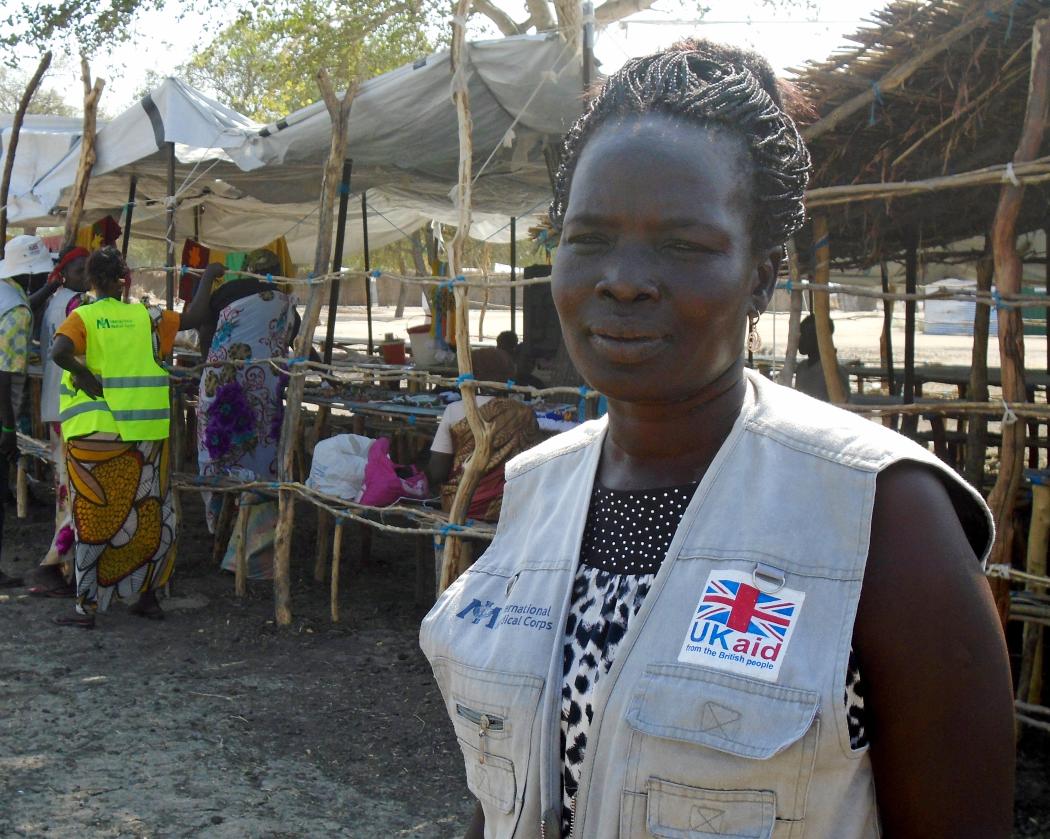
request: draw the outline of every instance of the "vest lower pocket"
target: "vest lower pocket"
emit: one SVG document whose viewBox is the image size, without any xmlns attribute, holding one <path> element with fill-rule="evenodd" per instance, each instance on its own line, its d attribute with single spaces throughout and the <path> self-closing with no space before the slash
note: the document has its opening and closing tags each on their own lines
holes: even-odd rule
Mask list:
<svg viewBox="0 0 1050 839">
<path fill-rule="evenodd" d="M 688 786 L 650 777 L 644 793 L 625 793 L 621 802 L 621 839 L 642 839 L 647 836 L 662 839 L 724 839 L 728 837 L 743 839 L 768 839 L 773 835 L 776 807 L 775 793 L 768 790 L 721 790 Z"/>
<path fill-rule="evenodd" d="M 671 787 L 734 796 L 769 796 L 772 820 L 797 821 L 803 820 L 819 735 L 819 694 L 695 667 L 651 663 L 636 687 L 625 716 L 631 730 L 624 793 L 652 795 L 651 784 L 658 783 L 663 800 L 671 801 Z M 642 836 L 707 836 L 703 833 L 653 833 Z M 725 806 L 726 814 L 749 807 Z M 709 831 L 710 835 L 753 835 L 749 833 L 719 833 Z M 645 808 L 651 813 L 655 805 L 650 801 Z M 668 803 L 665 812 L 673 812 Z"/>
<path fill-rule="evenodd" d="M 527 776 L 534 728 L 544 681 L 541 677 L 478 668 L 447 658 L 437 657 L 431 663 L 464 757 L 468 787 L 485 807 L 487 815 L 513 813 L 520 808 L 524 780 Z"/>
<path fill-rule="evenodd" d="M 513 812 L 517 795 L 516 778 L 512 761 L 495 755 L 485 755 L 461 738 L 457 738 L 464 757 L 468 787 L 475 796 L 484 804 L 492 805 L 500 812 L 508 814 Z"/>
</svg>

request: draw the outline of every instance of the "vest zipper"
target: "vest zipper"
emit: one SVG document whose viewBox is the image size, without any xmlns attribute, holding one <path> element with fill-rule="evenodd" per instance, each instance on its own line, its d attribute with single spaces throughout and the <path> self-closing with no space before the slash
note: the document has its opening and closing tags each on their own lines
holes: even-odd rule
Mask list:
<svg viewBox="0 0 1050 839">
<path fill-rule="evenodd" d="M 576 811 L 577 795 L 574 795 L 571 800 L 570 805 L 570 809 L 569 830 L 568 839 L 573 839 L 575 832 L 575 817 Z"/>
<path fill-rule="evenodd" d="M 502 731 L 504 727 L 504 719 L 500 717 L 475 710 L 461 704 L 457 703 L 456 708 L 456 714 L 472 722 L 478 726 L 479 747 L 479 764 L 486 764 L 486 737 L 489 731 Z"/>
</svg>

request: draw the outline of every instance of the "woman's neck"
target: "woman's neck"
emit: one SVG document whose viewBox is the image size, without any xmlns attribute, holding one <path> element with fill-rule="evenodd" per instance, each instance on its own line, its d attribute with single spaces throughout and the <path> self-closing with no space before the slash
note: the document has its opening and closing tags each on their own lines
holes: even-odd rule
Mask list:
<svg viewBox="0 0 1050 839">
<path fill-rule="evenodd" d="M 612 489 L 642 489 L 691 483 L 700 480 L 730 432 L 743 404 L 747 387 L 741 361 L 687 399 L 677 402 L 645 404 L 609 401 L 609 428 L 602 454 L 600 469 L 602 483 Z"/>
</svg>

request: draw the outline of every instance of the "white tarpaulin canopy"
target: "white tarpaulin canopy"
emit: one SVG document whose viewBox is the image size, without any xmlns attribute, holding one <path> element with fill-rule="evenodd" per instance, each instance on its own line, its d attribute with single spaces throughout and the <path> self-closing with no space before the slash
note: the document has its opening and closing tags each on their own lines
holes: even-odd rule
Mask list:
<svg viewBox="0 0 1050 839">
<path fill-rule="evenodd" d="M 264 128 L 174 78 L 98 130 L 98 157 L 88 194 L 86 219 L 120 211 L 126 201 L 131 176 L 139 178 L 133 225 L 135 234 L 162 238 L 166 235 L 167 143 L 176 143 L 177 240 L 197 234 L 203 243 L 225 249 L 248 249 L 284 235 L 296 262 L 310 261 L 316 236 L 316 206 L 330 135 L 330 120 L 322 102 L 316 103 Z M 474 237 L 508 242 L 507 217 L 542 213 L 551 196 L 547 154 L 582 109 L 580 61 L 557 36 L 520 36 L 468 44 L 463 69 L 468 82 L 473 120 L 474 164 Z M 367 190 L 370 247 L 381 247 L 434 219 L 453 224 L 459 218 L 451 196 L 457 180 L 459 142 L 447 50 L 362 83 L 350 111 L 348 158 L 352 160 L 351 191 Z M 65 154 L 33 165 L 31 194 L 13 206 L 12 223 L 56 224 L 55 214 L 74 183 L 80 151 L 78 137 L 65 134 Z M 361 252 L 360 201 L 351 199 L 345 254 Z M 15 159 L 20 161 L 34 143 L 24 136 Z M 518 225 L 523 237 L 528 224 Z"/>
<path fill-rule="evenodd" d="M 47 115 L 27 115 L 24 119 L 14 160 L 8 200 L 8 218 L 15 221 L 47 215 L 51 205 L 44 207 L 32 190 L 34 185 L 66 157 L 71 147 L 77 144 L 82 128 L 82 119 Z M 0 168 L 5 163 L 12 134 L 13 115 L 0 114 Z"/>
</svg>

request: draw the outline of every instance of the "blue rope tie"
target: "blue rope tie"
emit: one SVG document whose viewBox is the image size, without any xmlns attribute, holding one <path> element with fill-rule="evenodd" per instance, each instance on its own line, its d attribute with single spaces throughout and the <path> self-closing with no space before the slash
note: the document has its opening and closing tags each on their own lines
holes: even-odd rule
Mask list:
<svg viewBox="0 0 1050 839">
<path fill-rule="evenodd" d="M 586 386 L 581 386 L 577 389 L 581 397 L 586 398 L 589 393 L 589 388 Z"/>
<path fill-rule="evenodd" d="M 314 284 L 314 274 L 311 270 L 307 276 L 307 281 L 308 285 L 310 285 Z"/>
<path fill-rule="evenodd" d="M 793 289 L 793 284 L 790 278 L 784 282 L 781 287 L 788 292 L 791 293 Z"/>
<path fill-rule="evenodd" d="M 308 361 L 308 357 L 300 356 L 287 359 L 286 366 L 290 368 L 306 362 Z"/>
<path fill-rule="evenodd" d="M 188 266 L 184 264 L 180 266 L 180 277 L 185 277 L 188 272 L 189 268 Z"/>
<path fill-rule="evenodd" d="M 266 274 L 266 279 L 268 283 L 273 283 L 273 276 L 270 272 Z"/>
<path fill-rule="evenodd" d="M 516 382 L 512 379 L 508 379 L 506 383 L 508 390 L 512 390 L 515 386 Z"/>
<path fill-rule="evenodd" d="M 443 536 L 445 536 L 451 532 L 458 532 L 466 530 L 463 526 L 456 524 L 450 523 L 441 526 L 440 531 Z"/>
<path fill-rule="evenodd" d="M 382 273 L 380 269 L 375 269 L 368 275 L 373 279 L 379 279 Z"/>
<path fill-rule="evenodd" d="M 810 254 L 815 254 L 817 250 L 818 250 L 829 245 L 829 237 L 825 236 L 815 242 L 812 246 L 810 250 Z"/>
<path fill-rule="evenodd" d="M 341 182 L 338 187 L 338 195 L 350 195 L 350 188 L 349 184 L 343 183 Z"/>
<path fill-rule="evenodd" d="M 997 312 L 1007 308 L 1009 308 L 1003 303 L 1001 295 L 997 287 L 993 286 L 991 289 L 991 294 L 993 301 L 994 307 Z"/>
<path fill-rule="evenodd" d="M 411 414 L 410 414 L 407 421 L 409 425 L 415 425 L 416 423 L 416 416 Z"/>
<path fill-rule="evenodd" d="M 876 123 L 876 106 L 884 106 L 884 103 L 878 82 L 873 82 L 872 85 L 874 96 L 871 106 L 869 116 L 869 126 L 874 126 Z"/>
<path fill-rule="evenodd" d="M 463 373 L 458 376 L 456 380 L 458 386 L 462 386 L 465 382 L 475 380 L 475 376 L 471 373 Z"/>
</svg>

